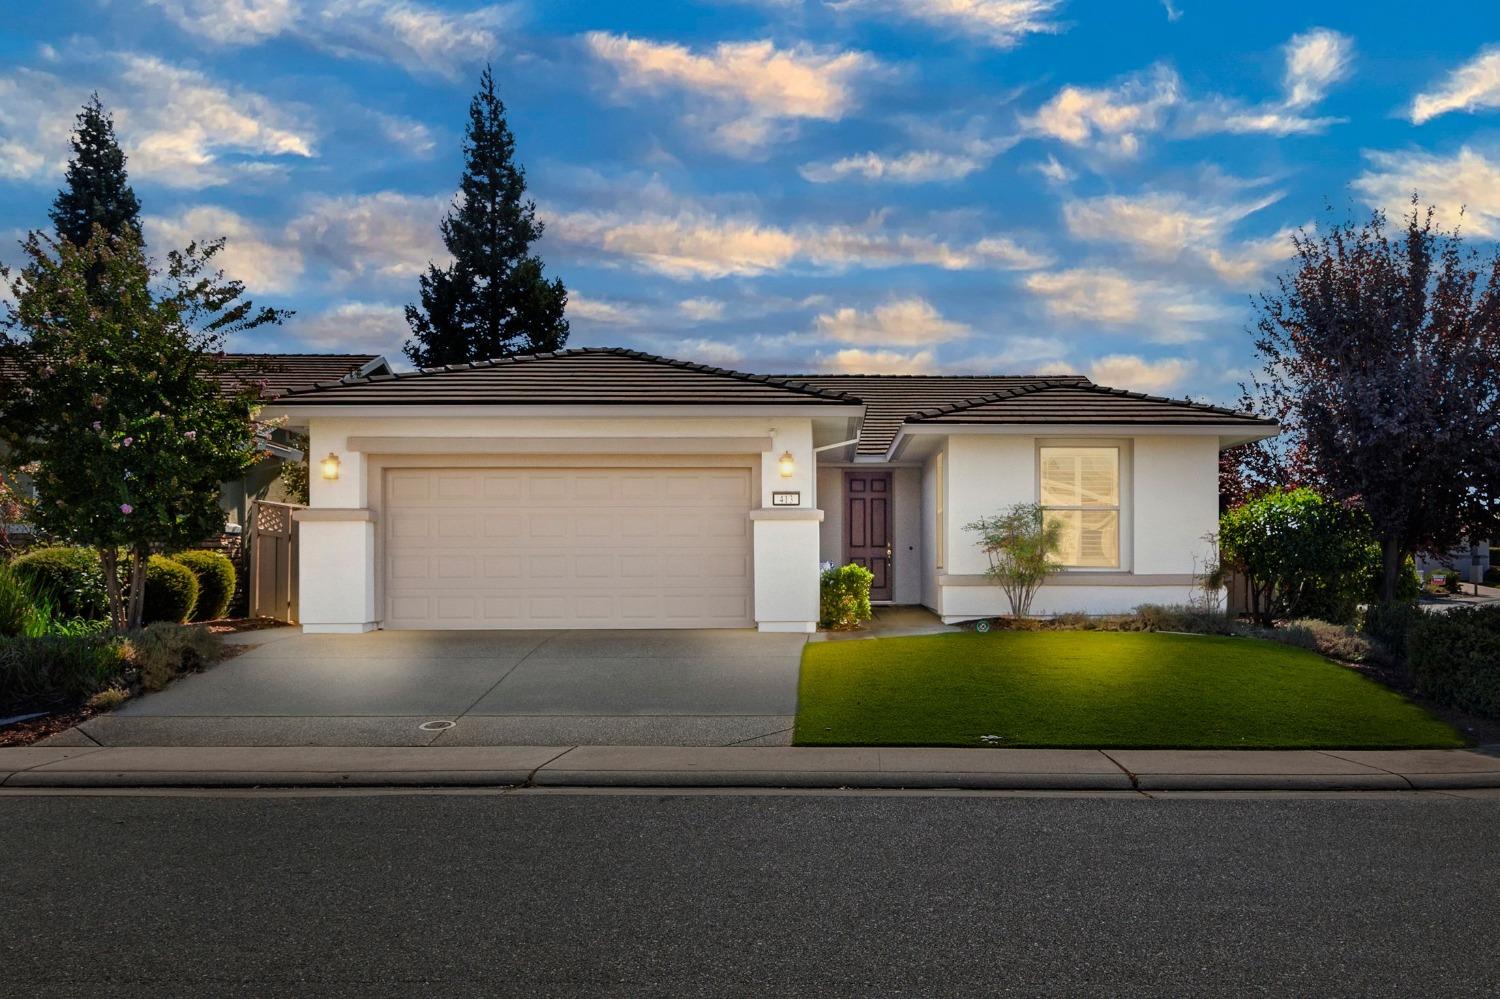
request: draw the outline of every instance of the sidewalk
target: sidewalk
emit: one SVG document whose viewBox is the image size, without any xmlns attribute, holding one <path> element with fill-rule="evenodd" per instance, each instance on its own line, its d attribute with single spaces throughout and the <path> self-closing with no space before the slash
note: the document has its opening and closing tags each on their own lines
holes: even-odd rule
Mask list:
<svg viewBox="0 0 1500 999">
<path fill-rule="evenodd" d="M 1370 751 L 1232 751 L 951 749 L 943 748 L 641 747 L 576 746 L 363 748 L 345 747 L 32 747 L 0 749 L 0 788 L 507 786 L 617 787 L 916 788 L 1094 791 L 1251 790 L 1416 790 L 1500 788 L 1500 753 L 1446 750 Z"/>
</svg>

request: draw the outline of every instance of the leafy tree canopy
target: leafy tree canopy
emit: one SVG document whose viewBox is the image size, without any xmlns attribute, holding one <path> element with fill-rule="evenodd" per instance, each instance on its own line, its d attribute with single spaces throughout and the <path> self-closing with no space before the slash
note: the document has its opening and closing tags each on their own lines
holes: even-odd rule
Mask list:
<svg viewBox="0 0 1500 999">
<path fill-rule="evenodd" d="M 488 66 L 482 74 L 480 89 L 471 102 L 464 149 L 466 163 L 458 198 L 441 224 L 441 235 L 453 262 L 443 268 L 431 263 L 420 279 L 420 305 L 407 305 L 406 315 L 412 334 L 404 349 L 415 365 L 426 367 L 559 349 L 567 341 L 566 290 L 560 279 L 546 280 L 541 259 L 530 252 L 530 245 L 542 235 L 544 225 L 535 217 L 535 202 L 525 198 L 525 173 L 514 160 L 515 144 Z"/>
</svg>

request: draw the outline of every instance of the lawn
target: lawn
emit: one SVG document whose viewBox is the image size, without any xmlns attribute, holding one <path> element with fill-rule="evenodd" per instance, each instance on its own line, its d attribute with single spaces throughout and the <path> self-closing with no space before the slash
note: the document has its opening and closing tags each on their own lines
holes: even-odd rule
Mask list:
<svg viewBox="0 0 1500 999">
<path fill-rule="evenodd" d="M 1456 747 L 1465 743 L 1453 729 L 1379 684 L 1310 652 L 1263 640 L 1154 633 L 1040 631 L 950 635 L 809 643 L 802 661 L 794 741 L 798 745 L 900 745 L 1058 747 L 1327 748 Z"/>
</svg>

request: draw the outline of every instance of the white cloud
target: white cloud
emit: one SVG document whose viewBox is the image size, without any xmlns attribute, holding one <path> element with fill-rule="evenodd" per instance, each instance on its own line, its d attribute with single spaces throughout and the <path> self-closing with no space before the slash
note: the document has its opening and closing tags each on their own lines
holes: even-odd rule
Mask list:
<svg viewBox="0 0 1500 999">
<path fill-rule="evenodd" d="M 669 357 L 715 366 L 731 368 L 739 366 L 744 360 L 745 355 L 740 348 L 732 344 L 704 338 L 679 338 L 673 339 L 653 338 L 649 340 L 650 351 Z"/>
<path fill-rule="evenodd" d="M 305 347 L 319 350 L 339 352 L 366 352 L 383 354 L 395 363 L 403 359 L 402 347 L 410 332 L 401 306 L 352 301 L 338 304 L 321 312 L 304 317 L 299 315 L 288 321 L 285 330 Z"/>
<path fill-rule="evenodd" d="M 840 0 L 830 4 L 837 9 L 853 11 L 868 11 L 904 19 L 920 21 L 944 30 L 968 36 L 997 48 L 1006 49 L 1014 47 L 1028 34 L 1060 32 L 1063 26 L 1050 19 L 1061 0 Z"/>
<path fill-rule="evenodd" d="M 898 374 L 919 374 L 932 372 L 935 367 L 933 352 L 926 350 L 908 353 L 883 349 L 869 350 L 857 348 L 850 348 L 837 351 L 830 355 L 820 355 L 814 359 L 814 366 L 821 370 L 831 370 L 846 373 Z"/>
<path fill-rule="evenodd" d="M 305 254 L 326 262 L 340 277 L 349 278 L 368 276 L 409 278 L 425 271 L 429 260 L 440 263 L 448 258 L 437 228 L 450 199 L 444 197 L 419 196 L 386 191 L 367 195 L 312 198 L 305 212 L 286 227 L 289 241 Z"/>
<path fill-rule="evenodd" d="M 1303 108 L 1320 102 L 1333 84 L 1345 78 L 1349 73 L 1353 50 L 1352 42 L 1349 37 L 1327 28 L 1317 28 L 1292 37 L 1284 48 L 1286 63 L 1283 86 L 1285 105 L 1290 108 Z"/>
<path fill-rule="evenodd" d="M 780 227 L 743 215 L 723 217 L 693 205 L 678 205 L 676 211 L 653 211 L 632 215 L 616 211 L 544 211 L 550 242 L 607 258 L 622 258 L 640 268 L 682 279 L 764 274 L 797 265 L 836 270 L 921 265 L 951 270 L 986 269 L 1028 269 L 1047 265 L 1047 258 L 1005 237 L 991 237 L 966 245 L 952 245 L 934 236 L 889 231 L 879 215 L 860 226 L 826 226 Z"/>
<path fill-rule="evenodd" d="M 1076 173 L 1057 160 L 1055 156 L 1049 155 L 1045 161 L 1034 164 L 1034 168 L 1050 183 L 1056 185 L 1061 185 L 1069 183 L 1076 178 Z"/>
<path fill-rule="evenodd" d="M 725 303 L 716 299 L 702 298 L 688 298 L 679 302 L 677 307 L 679 312 L 688 319 L 696 322 L 716 321 L 722 319 L 725 313 Z"/>
<path fill-rule="evenodd" d="M 669 91 L 684 93 L 688 103 L 687 123 L 707 129 L 714 144 L 731 155 L 754 156 L 772 142 L 789 136 L 797 120 L 839 121 L 857 104 L 856 82 L 880 67 L 874 58 L 862 52 L 817 48 L 807 44 L 781 49 L 769 40 L 718 44 L 706 51 L 694 51 L 681 44 L 657 42 L 595 31 L 583 36 L 590 54 L 613 69 L 622 90 Z"/>
<path fill-rule="evenodd" d="M 1432 90 L 1419 93 L 1414 99 L 1409 111 L 1410 120 L 1417 125 L 1451 111 L 1475 111 L 1480 109 L 1500 107 L 1500 47 L 1493 47 L 1483 51 L 1470 61 L 1456 68 Z"/>
<path fill-rule="evenodd" d="M 1052 374 L 1073 373 L 1073 368 L 1060 359 L 1068 352 L 1068 346 L 1059 338 L 1031 336 L 1009 336 L 998 339 L 985 353 L 949 363 L 945 366 L 951 373 L 960 374 L 992 373 L 999 374 Z"/>
<path fill-rule="evenodd" d="M 1369 152 L 1365 155 L 1373 166 L 1351 183 L 1371 206 L 1382 209 L 1394 219 L 1410 212 L 1412 193 L 1416 192 L 1424 204 L 1432 204 L 1437 210 L 1437 222 L 1450 228 L 1460 223 L 1468 234 L 1484 238 L 1500 237 L 1500 160 L 1493 160 L 1465 145 L 1452 157 L 1417 151 L 1395 152 Z"/>
<path fill-rule="evenodd" d="M 1033 273 L 1026 278 L 1024 286 L 1041 300 L 1046 311 L 1053 319 L 1082 321 L 1096 326 L 1141 328 L 1148 331 L 1148 338 L 1155 342 L 1178 343 L 1201 339 L 1200 324 L 1225 319 L 1226 311 L 1222 306 L 1202 300 L 1185 287 L 1151 280 L 1134 278 L 1120 271 L 1104 267 L 1081 267 L 1059 271 Z"/>
<path fill-rule="evenodd" d="M 809 163 L 800 168 L 801 175 L 810 182 L 823 183 L 859 176 L 867 180 L 909 184 L 961 179 L 986 167 L 998 154 L 1012 145 L 1013 140 L 972 140 L 957 150 L 949 151 L 929 149 L 911 151 L 893 156 L 886 156 L 873 151 L 823 163 Z"/>
<path fill-rule="evenodd" d="M 901 299 L 893 299 L 868 311 L 845 307 L 814 317 L 814 333 L 821 338 L 829 338 L 847 343 L 886 346 L 922 346 L 962 339 L 973 333 L 967 325 L 944 318 L 933 305 L 919 296 Z"/>
<path fill-rule="evenodd" d="M 179 68 L 152 56 L 121 54 L 106 58 L 95 78 L 107 107 L 111 110 L 132 177 L 180 188 L 198 188 L 226 184 L 239 175 L 276 168 L 284 157 L 314 157 L 316 136 L 304 113 L 282 106 L 252 91 L 220 85 L 199 71 Z M 88 95 L 88 90 L 47 72 L 22 68 L 0 77 L 0 175 L 22 179 L 61 172 L 70 154 L 69 138 L 76 113 Z"/>
<path fill-rule="evenodd" d="M 629 304 L 582 295 L 575 290 L 569 290 L 566 314 L 570 320 L 582 319 L 588 322 L 616 326 L 634 326 L 642 321 L 640 310 Z"/>
<path fill-rule="evenodd" d="M 402 116 L 373 112 L 373 119 L 380 130 L 388 140 L 409 155 L 420 157 L 429 156 L 434 150 L 436 143 L 432 130 L 422 122 Z"/>
<path fill-rule="evenodd" d="M 488 5 L 466 12 L 447 11 L 404 0 L 159 0 L 150 0 L 179 28 L 216 45 L 253 45 L 285 34 L 337 56 L 393 63 L 413 72 L 452 77 L 501 51 L 501 32 L 515 20 L 510 5 Z"/>
<path fill-rule="evenodd" d="M 1139 153 L 1144 136 L 1166 131 L 1187 136 L 1219 133 L 1288 135 L 1320 132 L 1343 119 L 1310 116 L 1303 113 L 1323 99 L 1330 87 L 1349 75 L 1353 51 L 1352 40 L 1336 31 L 1319 28 L 1292 37 L 1283 47 L 1284 63 L 1281 99 L 1250 105 L 1238 99 L 1212 94 L 1197 98 L 1189 96 L 1175 70 L 1160 64 L 1100 89 L 1066 85 L 1023 123 L 1034 133 L 1077 146 L 1087 146 L 1113 156 L 1131 157 Z"/>
<path fill-rule="evenodd" d="M 1090 364 L 1088 373 L 1091 380 L 1102 385 L 1154 394 L 1160 394 L 1178 385 L 1194 368 L 1193 362 L 1179 358 L 1169 358 L 1152 362 L 1135 355 L 1121 355 L 1104 356 Z"/>
<path fill-rule="evenodd" d="M 1081 240 L 1122 244 L 1141 257 L 1155 261 L 1202 260 L 1224 280 L 1242 284 L 1256 280 L 1265 268 L 1289 258 L 1293 251 L 1285 232 L 1261 241 L 1228 246 L 1230 230 L 1242 219 L 1280 200 L 1280 193 L 1270 193 L 1252 201 L 1226 204 L 1191 199 L 1180 193 L 1158 192 L 1131 197 L 1115 195 L 1067 201 L 1062 208 L 1069 231 Z"/>
<path fill-rule="evenodd" d="M 302 255 L 275 234 L 268 233 L 255 223 L 234 212 L 215 206 L 195 206 L 170 217 L 146 216 L 143 223 L 144 233 L 153 254 L 163 256 L 167 251 L 184 247 L 191 241 L 203 242 L 220 237 L 226 238 L 225 246 L 214 262 L 230 277 L 242 281 L 251 292 L 285 292 L 295 287 L 303 270 Z"/>
</svg>

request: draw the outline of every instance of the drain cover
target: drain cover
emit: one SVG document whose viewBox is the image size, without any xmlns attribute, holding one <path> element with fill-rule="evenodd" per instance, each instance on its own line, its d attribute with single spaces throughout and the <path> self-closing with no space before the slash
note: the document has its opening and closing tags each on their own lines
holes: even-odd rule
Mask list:
<svg viewBox="0 0 1500 999">
<path fill-rule="evenodd" d="M 451 720 L 434 720 L 420 724 L 419 728 L 424 731 L 433 732 L 444 731 L 452 728 L 456 726 L 456 722 Z"/>
</svg>

